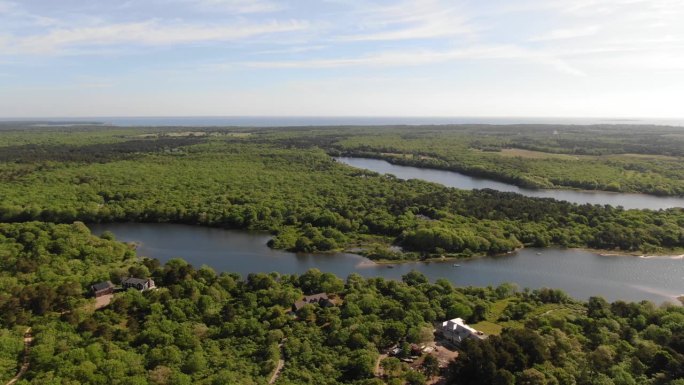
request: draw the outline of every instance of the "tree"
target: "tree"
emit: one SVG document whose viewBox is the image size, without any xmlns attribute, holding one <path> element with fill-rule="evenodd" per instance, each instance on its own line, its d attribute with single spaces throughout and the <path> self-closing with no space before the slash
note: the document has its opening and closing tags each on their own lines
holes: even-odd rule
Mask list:
<svg viewBox="0 0 684 385">
<path fill-rule="evenodd" d="M 361 349 L 353 352 L 350 357 L 346 372 L 347 377 L 351 379 L 360 379 L 372 377 L 375 363 L 375 360 L 373 356 L 369 351 Z"/>
<path fill-rule="evenodd" d="M 388 377 L 392 378 L 400 375 L 402 371 L 402 363 L 398 358 L 394 357 L 387 357 L 380 362 L 380 365 L 383 370 L 384 374 Z"/>
<path fill-rule="evenodd" d="M 431 354 L 427 354 L 424 359 L 422 365 L 423 370 L 425 374 L 428 378 L 431 378 L 439 373 L 440 368 L 439 367 L 439 361 L 435 356 Z"/>
<path fill-rule="evenodd" d="M 599 297 L 590 297 L 587 306 L 587 315 L 592 318 L 603 318 L 607 317 L 610 313 L 610 309 L 608 303 L 603 298 Z"/>
<path fill-rule="evenodd" d="M 494 380 L 493 385 L 515 385 L 515 376 L 509 371 L 505 369 L 499 369 L 496 373 Z"/>
<path fill-rule="evenodd" d="M 421 373 L 417 371 L 407 371 L 404 376 L 407 385 L 424 385 L 426 381 L 426 380 L 425 376 Z"/>
<path fill-rule="evenodd" d="M 531 368 L 523 371 L 518 378 L 518 383 L 521 385 L 546 385 L 547 383 L 546 379 L 544 374 L 533 368 Z"/>
<path fill-rule="evenodd" d="M 411 286 L 413 286 L 428 283 L 428 280 L 426 276 L 422 273 L 415 270 L 412 270 L 412 271 L 402 276 L 402 281 Z"/>
<path fill-rule="evenodd" d="M 589 361 L 593 369 L 598 372 L 605 372 L 613 365 L 614 361 L 615 353 L 612 348 L 602 345 L 597 347 L 594 351 L 589 354 Z"/>
</svg>

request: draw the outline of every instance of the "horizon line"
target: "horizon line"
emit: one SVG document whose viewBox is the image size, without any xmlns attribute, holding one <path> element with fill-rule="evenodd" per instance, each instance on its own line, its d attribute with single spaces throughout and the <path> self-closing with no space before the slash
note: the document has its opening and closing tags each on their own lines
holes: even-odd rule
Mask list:
<svg viewBox="0 0 684 385">
<path fill-rule="evenodd" d="M 351 118 L 380 119 L 392 118 L 405 119 L 490 119 L 596 119 L 619 120 L 643 120 L 647 119 L 660 120 L 684 120 L 684 116 L 674 117 L 632 116 L 587 116 L 531 115 L 78 115 L 74 116 L 0 116 L 0 120 L 8 121 L 11 120 L 26 120 L 35 119 L 39 120 L 52 119 L 90 119 L 107 118 L 124 119 L 129 118 L 144 119 L 167 118 L 183 119 L 202 118 L 311 118 Z"/>
</svg>

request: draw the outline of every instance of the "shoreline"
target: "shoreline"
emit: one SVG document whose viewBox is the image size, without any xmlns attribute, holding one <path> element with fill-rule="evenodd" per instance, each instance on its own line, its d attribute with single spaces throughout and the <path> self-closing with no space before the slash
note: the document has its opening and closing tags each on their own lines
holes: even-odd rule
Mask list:
<svg viewBox="0 0 684 385">
<path fill-rule="evenodd" d="M 540 191 L 567 191 L 589 193 L 624 194 L 650 197 L 663 198 L 684 199 L 684 195 L 657 194 L 639 191 L 616 191 L 597 189 L 587 189 L 578 187 L 554 185 L 550 186 L 526 186 L 516 181 L 494 175 L 483 176 L 469 171 L 469 170 L 449 166 L 445 167 L 428 167 L 424 165 L 414 164 L 408 164 L 396 161 L 398 158 L 384 156 L 375 154 L 364 154 L 363 156 L 352 153 L 344 153 L 341 155 L 329 155 L 334 159 L 342 157 L 357 159 L 372 159 L 385 161 L 392 165 L 404 167 L 411 167 L 421 169 L 429 170 L 448 171 L 464 175 L 469 177 L 489 180 L 500 183 L 508 184 L 525 190 Z M 409 156 L 414 154 L 405 154 Z"/>
<path fill-rule="evenodd" d="M 601 249 L 581 248 L 575 248 L 575 249 L 588 252 L 595 253 L 601 256 L 608 257 L 635 257 L 643 259 L 684 259 L 684 250 L 678 249 L 660 252 L 653 252 L 625 251 Z"/>
<path fill-rule="evenodd" d="M 365 266 L 376 265 L 388 265 L 419 262 L 430 263 L 465 261 L 490 257 L 496 258 L 515 254 L 521 250 L 529 248 L 523 246 L 511 251 L 492 255 L 484 254 L 480 254 L 469 256 L 433 256 L 423 259 L 372 259 L 363 254 L 363 249 L 358 243 L 350 247 L 324 251 L 319 251 L 315 254 L 327 254 L 332 255 L 338 253 L 355 254 L 368 260 L 362 264 Z M 676 249 L 657 252 L 625 251 L 605 249 L 596 249 L 585 247 L 578 247 L 566 248 L 558 246 L 543 248 L 532 248 L 541 250 L 540 253 L 547 249 L 561 249 L 582 251 L 592 253 L 604 257 L 635 257 L 643 259 L 677 259 L 684 260 L 684 249 Z M 229 229 L 200 225 L 178 224 L 180 225 L 195 226 L 251 233 L 259 233 L 267 235 L 267 232 L 244 229 Z M 137 249 L 144 244 L 140 241 L 133 241 L 131 242 L 123 242 Z M 297 254 L 310 254 L 282 249 L 275 249 L 267 246 L 273 250 L 280 250 L 290 252 Z M 161 223 L 176 225 L 175 223 Z"/>
<path fill-rule="evenodd" d="M 434 263 L 462 261 L 466 261 L 490 257 L 499 257 L 513 254 L 518 250 L 511 252 L 502 254 L 492 255 L 476 255 L 468 257 L 458 257 L 448 256 L 440 257 L 434 257 L 423 259 L 418 259 L 412 260 L 408 259 L 396 260 L 383 259 L 373 260 L 367 257 L 364 257 L 375 265 L 388 265 L 408 263 Z"/>
<path fill-rule="evenodd" d="M 566 248 L 560 247 L 550 247 L 546 248 L 539 248 L 539 250 L 556 249 L 573 250 L 587 252 L 604 257 L 632 257 L 644 259 L 679 259 L 684 260 L 684 250 L 677 249 L 660 253 L 649 253 L 600 249 L 596 249 L 581 247 Z M 495 258 L 513 255 L 521 250 L 529 248 L 523 247 L 505 253 L 490 255 L 475 255 L 468 257 L 458 257 L 450 256 L 432 257 L 424 259 L 403 259 L 399 260 L 383 259 L 373 260 L 361 254 L 358 254 L 368 260 L 361 263 L 365 266 L 382 265 L 389 265 L 409 263 L 433 263 L 463 261 L 468 261 L 483 258 Z M 344 250 L 345 253 L 357 254 L 352 252 Z"/>
</svg>

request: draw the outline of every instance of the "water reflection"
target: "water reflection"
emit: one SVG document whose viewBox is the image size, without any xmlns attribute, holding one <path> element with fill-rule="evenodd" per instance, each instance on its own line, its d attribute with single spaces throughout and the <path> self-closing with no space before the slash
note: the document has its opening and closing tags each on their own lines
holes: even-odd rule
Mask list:
<svg viewBox="0 0 684 385">
<path fill-rule="evenodd" d="M 166 261 L 175 257 L 181 257 L 196 267 L 207 265 L 218 271 L 238 272 L 244 276 L 254 272 L 277 272 L 285 274 L 300 274 L 314 267 L 344 277 L 354 272 L 367 277 L 379 276 L 395 280 L 414 269 L 420 271 L 432 280 L 443 278 L 459 286 L 495 286 L 505 282 L 513 282 L 522 287 L 538 288 L 545 287 L 560 288 L 576 298 L 585 299 L 593 295 L 600 295 L 609 300 L 623 299 L 633 301 L 650 300 L 655 302 L 672 301 L 684 292 L 684 260 L 680 258 L 644 258 L 600 255 L 589 251 L 558 249 L 526 249 L 506 256 L 459 261 L 456 268 L 452 262 L 415 263 L 395 264 L 391 269 L 384 265 L 378 265 L 358 255 L 345 253 L 327 254 L 297 254 L 268 248 L 266 244 L 270 237 L 266 234 L 170 224 L 105 224 L 89 226 L 95 235 L 107 230 L 112 231 L 120 241 L 139 242 L 138 254 Z"/>
<path fill-rule="evenodd" d="M 528 189 L 505 183 L 482 178 L 471 177 L 457 172 L 395 165 L 383 160 L 364 158 L 336 157 L 337 161 L 357 168 L 361 168 L 384 174 L 391 174 L 401 179 L 418 179 L 466 190 L 487 188 L 507 192 L 513 192 L 532 197 L 551 198 L 582 204 L 586 203 L 604 205 L 621 206 L 627 209 L 650 209 L 655 210 L 676 207 L 684 207 L 684 198 L 678 197 L 663 197 L 641 194 L 633 194 L 596 191 L 567 190 L 557 189 Z"/>
</svg>

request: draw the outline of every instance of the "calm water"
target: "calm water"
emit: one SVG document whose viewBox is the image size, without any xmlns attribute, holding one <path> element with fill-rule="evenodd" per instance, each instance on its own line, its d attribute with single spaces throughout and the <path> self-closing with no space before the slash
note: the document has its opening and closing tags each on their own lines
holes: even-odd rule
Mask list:
<svg viewBox="0 0 684 385">
<path fill-rule="evenodd" d="M 482 189 L 487 188 L 502 191 L 519 193 L 525 196 L 551 198 L 582 204 L 586 203 L 603 205 L 622 206 L 626 209 L 651 209 L 655 210 L 676 207 L 684 207 L 684 198 L 678 197 L 660 197 L 651 195 L 590 191 L 551 189 L 528 189 L 505 183 L 482 178 L 471 177 L 457 172 L 451 171 L 395 165 L 383 160 L 364 158 L 336 157 L 337 161 L 357 168 L 361 168 L 384 174 L 391 174 L 401 179 L 419 179 L 461 189 Z"/>
<path fill-rule="evenodd" d="M 459 286 L 493 286 L 506 282 L 515 282 L 522 288 L 554 287 L 562 289 L 576 298 L 585 299 L 593 295 L 600 295 L 611 301 L 619 299 L 635 301 L 650 300 L 655 302 L 674 301 L 675 297 L 684 293 L 684 260 L 680 258 L 649 258 L 602 256 L 588 251 L 555 249 L 526 249 L 508 256 L 459 261 L 460 267 L 454 267 L 452 263 L 416 263 L 398 264 L 391 268 L 375 264 L 358 255 L 341 253 L 329 255 L 297 254 L 267 248 L 268 235 L 184 225 L 158 224 L 106 224 L 89 226 L 95 235 L 110 229 L 120 241 L 139 242 L 138 254 L 165 261 L 174 257 L 182 257 L 196 267 L 207 265 L 218 271 L 238 272 L 244 276 L 253 272 L 303 273 L 312 267 L 344 277 L 354 272 L 368 277 L 379 276 L 395 280 L 413 269 L 420 271 L 433 280 L 444 278 Z"/>
</svg>

